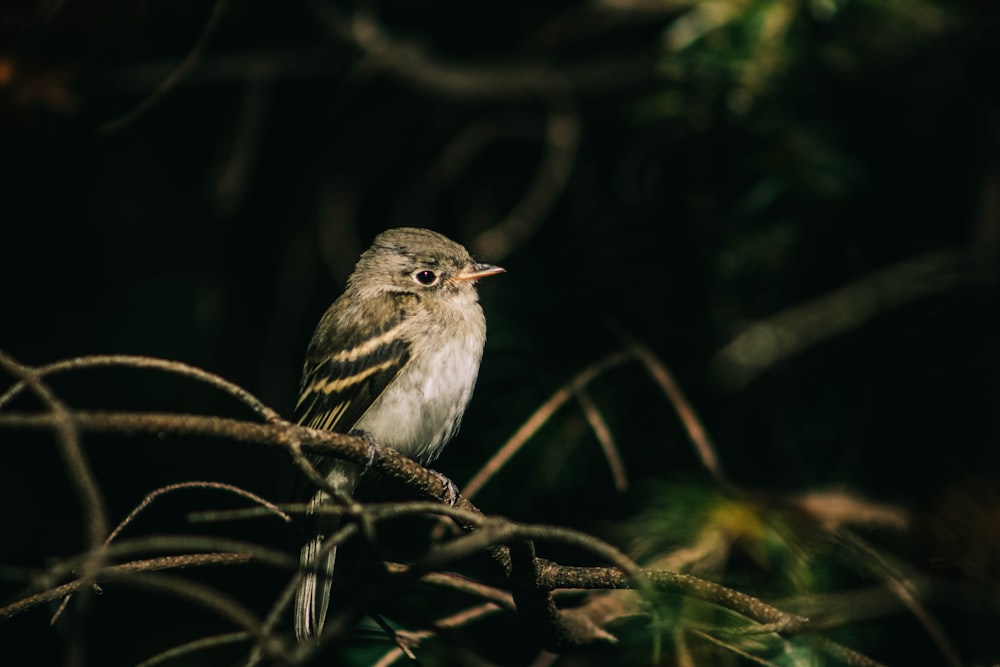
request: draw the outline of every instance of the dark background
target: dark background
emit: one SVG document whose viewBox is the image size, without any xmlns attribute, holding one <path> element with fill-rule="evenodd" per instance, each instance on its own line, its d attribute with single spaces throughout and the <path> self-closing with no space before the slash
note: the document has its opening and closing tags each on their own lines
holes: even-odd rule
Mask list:
<svg viewBox="0 0 1000 667">
<path fill-rule="evenodd" d="M 96 353 L 143 354 L 192 363 L 242 385 L 283 414 L 291 414 L 303 352 L 313 328 L 372 236 L 390 226 L 423 226 L 438 229 L 509 272 L 480 284 L 490 330 L 482 373 L 461 433 L 436 466 L 461 485 L 551 393 L 588 365 L 622 346 L 622 332 L 644 343 L 673 371 L 717 442 L 721 463 L 736 486 L 776 495 L 837 488 L 914 513 L 912 529 L 878 542 L 910 569 L 978 588 L 994 603 L 951 600 L 935 611 L 966 664 L 994 664 L 1000 655 L 994 635 L 1000 555 L 1000 380 L 1000 322 L 995 269 L 1000 229 L 1000 32 L 993 2 L 733 2 L 728 20 L 709 26 L 704 9 L 689 4 L 384 2 L 352 3 L 11 3 L 0 11 L 0 349 L 31 366 Z M 485 512 L 583 529 L 623 545 L 657 504 L 713 489 L 668 402 L 638 365 L 630 364 L 603 376 L 590 387 L 622 450 L 633 486 L 617 495 L 597 446 L 576 406 L 564 408 L 476 501 Z M 1 430 L 0 476 L 6 535 L 0 542 L 6 600 L 24 590 L 26 573 L 82 547 L 79 510 L 49 436 Z M 287 460 L 272 452 L 217 442 L 87 437 L 85 443 L 115 523 L 156 486 L 188 479 L 226 480 L 281 502 L 291 475 Z M 907 299 L 880 301 L 872 318 L 838 332 L 835 312 L 822 311 L 817 328 L 830 334 L 742 385 L 715 371 L 718 352 L 751 323 L 820 297 L 904 260 L 956 256 L 955 267 L 929 276 L 918 268 L 889 294 L 928 282 Z M 126 664 L 226 626 L 211 615 L 156 596 L 125 590 L 115 603 L 98 597 L 83 628 L 89 664 Z M 105 369 L 52 379 L 52 387 L 74 407 L 250 415 L 217 392 L 156 372 Z M 920 624 L 902 613 L 877 625 L 858 622 L 843 641 L 888 663 L 906 664 L 937 651 Z M 70 641 L 37 610 L 0 624 L 2 664 L 62 663 Z M 756 595 L 784 594 L 774 572 L 734 567 L 721 579 Z M 170 500 L 137 532 L 183 531 L 183 500 Z M 518 211 L 526 231 L 506 249 L 484 243 L 482 234 Z M 264 572 L 251 592 L 229 573 L 232 586 L 262 613 L 282 580 Z M 235 529 L 244 537 L 294 550 L 295 531 L 257 525 Z M 501 665 L 527 662 L 535 648 L 519 639 L 487 656 Z M 871 574 L 824 573 L 825 589 L 848 588 Z M 350 30 L 358 16 L 379 28 L 374 46 Z M 195 506 L 224 506 L 230 499 L 193 492 Z M 700 25 L 689 45 L 677 45 L 683 28 Z M 663 519 L 664 542 L 684 543 Z M 546 139 L 554 118 L 564 134 Z"/>
</svg>

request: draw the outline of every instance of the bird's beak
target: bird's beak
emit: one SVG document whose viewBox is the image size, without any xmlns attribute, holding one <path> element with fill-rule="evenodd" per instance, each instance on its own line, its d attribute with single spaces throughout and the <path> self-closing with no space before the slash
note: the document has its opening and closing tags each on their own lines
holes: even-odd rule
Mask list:
<svg viewBox="0 0 1000 667">
<path fill-rule="evenodd" d="M 467 267 L 454 276 L 454 280 L 461 281 L 475 281 L 485 277 L 505 273 L 505 269 L 501 267 L 483 263 L 476 263 Z"/>
</svg>

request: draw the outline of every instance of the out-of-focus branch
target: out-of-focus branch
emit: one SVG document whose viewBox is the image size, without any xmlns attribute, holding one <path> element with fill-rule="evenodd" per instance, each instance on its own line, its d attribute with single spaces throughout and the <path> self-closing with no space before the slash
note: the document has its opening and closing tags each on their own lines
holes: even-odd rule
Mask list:
<svg viewBox="0 0 1000 667">
<path fill-rule="evenodd" d="M 391 73 L 408 83 L 440 94 L 481 99 L 520 99 L 562 89 L 568 84 L 575 90 L 618 89 L 647 79 L 657 66 L 657 53 L 621 58 L 608 57 L 556 67 L 541 59 L 532 61 L 468 63 L 451 61 L 438 57 L 416 42 L 390 35 L 372 14 L 360 11 L 350 17 L 344 16 L 329 3 L 318 0 L 309 0 L 308 4 L 325 27 L 339 39 L 353 44 L 364 54 L 366 65 L 373 69 Z"/>
<path fill-rule="evenodd" d="M 468 498 L 474 497 L 489 481 L 526 443 L 547 421 L 556 410 L 574 397 L 577 392 L 603 373 L 630 360 L 631 356 L 627 351 L 620 351 L 606 357 L 583 370 L 568 383 L 557 391 L 531 415 L 501 448 L 490 459 L 463 488 L 463 495 Z"/>
<path fill-rule="evenodd" d="M 592 430 L 600 443 L 613 477 L 615 488 L 619 493 L 625 493 L 628 489 L 628 477 L 623 459 L 611 430 L 597 405 L 586 390 L 581 388 L 576 393 L 577 400 Z"/>
<path fill-rule="evenodd" d="M 132 110 L 107 122 L 99 128 L 99 133 L 105 135 L 112 134 L 121 130 L 149 111 L 185 77 L 198 63 L 228 7 L 229 0 L 216 0 L 213 11 L 194 46 L 181 63 L 162 83 L 136 107 Z"/>
<path fill-rule="evenodd" d="M 332 33 L 358 47 L 364 54 L 363 66 L 393 73 L 408 83 L 443 94 L 481 98 L 536 97 L 546 102 L 549 109 L 543 156 L 531 185 L 506 217 L 471 241 L 470 247 L 475 254 L 494 261 L 501 260 L 531 237 L 550 211 L 569 180 L 579 141 L 579 121 L 574 92 L 578 87 L 593 83 L 593 72 L 585 76 L 576 68 L 554 68 L 542 59 L 526 63 L 483 63 L 473 64 L 450 62 L 436 56 L 424 47 L 390 35 L 372 14 L 359 11 L 350 18 L 343 16 L 328 3 L 310 0 L 309 4 Z M 628 69 L 618 67 L 613 77 L 618 86 L 635 67 Z M 600 70 L 606 68 L 606 63 L 592 66 Z M 644 65 L 638 68 L 644 73 L 650 70 Z"/>
<path fill-rule="evenodd" d="M 863 555 L 862 561 L 875 573 L 884 579 L 886 586 L 909 611 L 924 629 L 937 648 L 945 664 L 949 667 L 961 667 L 964 663 L 944 628 L 930 612 L 922 602 L 916 586 L 909 575 L 903 572 L 899 566 L 892 563 L 881 553 L 853 531 L 841 528 L 837 533 L 840 538 Z"/>
<path fill-rule="evenodd" d="M 769 318 L 751 324 L 714 355 L 711 365 L 719 384 L 734 390 L 745 386 L 770 367 L 809 348 L 860 326 L 879 314 L 928 295 L 941 292 L 983 277 L 964 252 L 941 252 L 912 258 L 860 278 L 837 290 L 809 302 L 792 307 Z"/>
<path fill-rule="evenodd" d="M 218 646 L 249 641 L 252 637 L 249 632 L 240 631 L 201 638 L 166 650 L 151 657 L 136 665 L 136 667 L 153 667 L 162 663 L 171 661 L 177 658 Z"/>
<path fill-rule="evenodd" d="M 603 422 L 589 404 L 585 388 L 599 376 L 630 361 L 638 361 L 658 384 L 677 413 L 702 463 L 718 482 L 726 483 L 715 446 L 707 430 L 666 365 L 646 347 L 626 334 L 620 333 L 628 347 L 593 363 L 580 372 L 542 404 L 480 469 L 463 488 L 463 494 L 468 498 L 475 496 L 528 442 L 558 409 L 575 397 L 579 400 L 589 422 L 606 453 L 617 487 L 624 483 L 625 471 L 621 461 L 616 455 L 613 443 L 607 439 Z"/>
<path fill-rule="evenodd" d="M 714 443 L 694 408 L 666 365 L 659 360 L 649 348 L 628 336 L 622 334 L 628 343 L 630 351 L 643 366 L 660 387 L 677 413 L 703 465 L 719 483 L 726 484 L 726 479 Z"/>
<path fill-rule="evenodd" d="M 544 154 L 531 185 L 512 211 L 502 220 L 473 240 L 471 246 L 474 253 L 494 261 L 499 261 L 530 239 L 549 213 L 564 190 L 571 174 L 578 147 L 580 127 L 577 109 L 572 91 L 566 83 L 560 86 L 554 80 L 544 96 L 549 105 L 549 111 Z"/>
</svg>

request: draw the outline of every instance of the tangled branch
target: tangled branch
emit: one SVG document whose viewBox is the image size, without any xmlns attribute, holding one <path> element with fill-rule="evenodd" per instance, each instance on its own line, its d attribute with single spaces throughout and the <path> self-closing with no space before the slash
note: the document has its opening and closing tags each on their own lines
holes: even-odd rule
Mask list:
<svg viewBox="0 0 1000 667">
<path fill-rule="evenodd" d="M 0 412 L 0 428 L 54 432 L 89 518 L 90 548 L 82 554 L 50 565 L 29 590 L 0 609 L 1 620 L 107 581 L 166 592 L 207 608 L 238 626 L 239 632 L 197 640 L 148 659 L 151 665 L 202 648 L 238 642 L 252 642 L 248 665 L 266 658 L 289 664 L 300 664 L 325 645 L 341 641 L 361 615 L 377 607 L 376 603 L 418 580 L 458 590 L 482 601 L 469 609 L 440 619 L 435 628 L 453 627 L 504 611 L 515 611 L 545 650 L 560 652 L 570 648 L 617 641 L 607 626 L 621 616 L 634 614 L 638 605 L 655 618 L 658 597 L 668 592 L 720 607 L 743 617 L 758 632 L 790 636 L 813 631 L 809 620 L 752 596 L 699 577 L 660 568 L 644 568 L 615 546 L 584 532 L 560 526 L 531 524 L 483 514 L 468 498 L 478 487 L 474 483 L 451 505 L 442 503 L 449 490 L 445 479 L 392 449 L 379 449 L 373 461 L 369 443 L 361 438 L 303 427 L 281 419 L 249 393 L 205 371 L 173 362 L 130 357 L 99 357 L 78 359 L 33 369 L 0 354 L 2 365 L 17 381 L 0 398 L 1 409 L 26 390 L 40 398 L 47 412 Z M 313 643 L 291 647 L 278 631 L 301 573 L 297 558 L 265 546 L 239 541 L 183 535 L 119 539 L 122 529 L 149 505 L 167 493 L 194 488 L 217 489 L 250 500 L 256 507 L 194 514 L 190 519 L 201 522 L 265 516 L 285 520 L 305 509 L 299 505 L 280 506 L 228 483 L 194 482 L 170 485 L 151 492 L 114 530 L 109 530 L 97 486 L 85 462 L 79 438 L 89 432 L 127 437 L 145 434 L 183 437 L 196 436 L 282 450 L 317 484 L 325 484 L 305 455 L 332 456 L 368 466 L 399 481 L 432 502 L 380 503 L 347 502 L 328 509 L 351 519 L 330 540 L 330 545 L 361 537 L 373 539 L 376 525 L 389 520 L 423 516 L 445 517 L 464 529 L 457 537 L 437 541 L 411 564 L 386 564 L 386 581 L 373 585 L 362 607 L 349 609 L 332 619 L 325 633 Z M 42 380 L 46 375 L 102 365 L 166 370 L 221 388 L 266 421 L 260 422 L 195 414 L 77 410 L 62 405 Z M 234 599 L 203 584 L 158 572 L 192 567 L 241 565 L 254 561 L 291 573 L 291 578 L 264 618 Z M 585 384 L 604 371 L 632 358 L 641 361 L 662 384 L 669 377 L 646 349 L 635 343 L 587 370 L 562 391 L 511 440 L 515 445 L 486 468 L 492 475 L 559 404 L 582 392 Z M 510 592 L 448 573 L 444 570 L 482 551 L 490 554 Z M 567 589 L 630 593 L 643 603 L 609 606 L 606 599 L 594 596 L 580 606 L 560 607 L 554 593 Z M 535 545 L 547 543 L 567 546 L 604 565 L 583 567 L 563 564 L 538 556 Z M 689 427 L 698 422 L 681 394 L 668 391 L 703 455 L 712 451 L 703 430 Z M 388 664 L 434 633 L 393 633 L 396 649 L 379 664 Z M 136 559 L 136 555 L 154 552 L 154 557 Z"/>
</svg>

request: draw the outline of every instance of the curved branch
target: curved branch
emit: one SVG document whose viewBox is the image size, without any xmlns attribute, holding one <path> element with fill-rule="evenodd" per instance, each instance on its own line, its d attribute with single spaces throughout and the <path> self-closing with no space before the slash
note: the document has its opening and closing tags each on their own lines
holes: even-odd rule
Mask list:
<svg viewBox="0 0 1000 667">
<path fill-rule="evenodd" d="M 290 522 L 292 518 L 272 503 L 251 492 L 236 486 L 219 482 L 201 481 L 192 481 L 164 486 L 149 493 L 143 499 L 116 527 L 104 542 L 109 543 L 141 512 L 147 507 L 158 497 L 171 492 L 187 489 L 210 489 L 226 491 L 248 499 L 281 518 L 286 522 Z"/>
<path fill-rule="evenodd" d="M 164 96 L 176 87 L 191 70 L 195 67 L 202 57 L 211 38 L 219 24 L 228 7 L 229 0 L 216 0 L 213 11 L 194 46 L 181 63 L 159 86 L 134 109 L 103 124 L 99 129 L 99 133 L 103 135 L 113 134 L 130 124 L 153 108 Z"/>
<path fill-rule="evenodd" d="M 622 58 L 601 58 L 557 68 L 544 59 L 526 62 L 455 62 L 436 56 L 417 42 L 396 37 L 388 33 L 371 13 L 358 12 L 351 17 L 345 17 L 328 3 L 310 0 L 309 4 L 319 20 L 335 38 L 351 43 L 363 53 L 365 64 L 375 69 L 391 73 L 407 83 L 441 94 L 482 99 L 516 99 L 536 96 L 547 91 L 560 90 L 567 82 L 578 90 L 617 89 L 646 80 L 658 65 L 656 53 Z"/>
<path fill-rule="evenodd" d="M 234 397 L 269 422 L 280 421 L 280 415 L 245 389 L 219 376 L 199 368 L 180 362 L 138 355 L 92 355 L 64 360 L 34 368 L 34 372 L 39 378 L 76 370 L 107 367 L 146 368 L 160 370 L 200 381 L 216 388 Z M 24 380 L 20 380 L 5 391 L 0 397 L 0 410 L 27 387 Z"/>
<path fill-rule="evenodd" d="M 533 236 L 538 227 L 551 211 L 566 186 L 571 174 L 579 143 L 580 123 L 577 107 L 570 87 L 567 82 L 554 79 L 545 90 L 544 98 L 549 107 L 544 154 L 529 188 L 506 217 L 474 239 L 471 248 L 475 254 L 497 261 L 506 257 Z"/>
<path fill-rule="evenodd" d="M 80 578 L 62 585 L 20 599 L 0 608 L 0 618 L 7 619 L 34 607 L 74 593 L 83 587 L 99 581 L 116 580 L 127 574 L 212 565 L 224 565 L 249 562 L 252 554 L 244 553 L 206 553 L 168 556 L 130 562 L 125 564 L 109 566 L 97 571 L 92 578 Z"/>
<path fill-rule="evenodd" d="M 446 514 L 471 532 L 434 549 L 411 570 L 413 578 L 430 569 L 486 548 L 512 580 L 520 613 L 532 613 L 536 624 L 540 613 L 545 617 L 549 646 L 562 649 L 612 638 L 578 609 L 559 610 L 552 601 L 550 591 L 557 588 L 638 588 L 649 600 L 655 589 L 672 590 L 725 607 L 785 634 L 802 630 L 807 624 L 806 619 L 784 612 L 753 597 L 689 575 L 643 569 L 615 547 L 584 533 L 562 527 L 520 524 L 499 518 L 485 516 L 466 498 L 460 497 L 454 506 L 431 502 L 335 506 L 330 511 L 367 517 L 369 521 L 414 514 Z M 220 437 L 240 441 L 342 458 L 362 464 L 368 463 L 369 445 L 364 439 L 325 431 L 318 431 L 286 422 L 263 424 L 194 415 L 79 411 L 69 415 L 80 430 L 122 434 L 167 433 Z M 445 496 L 445 482 L 437 475 L 392 449 L 382 449 L 371 466 L 435 500 Z M 539 540 L 556 542 L 579 548 L 602 558 L 614 567 L 576 568 L 558 565 L 535 556 L 530 542 Z M 149 538 L 102 547 L 110 557 L 144 548 L 191 548 L 192 540 L 185 538 Z M 206 549 L 245 550 L 281 566 L 297 569 L 293 559 L 284 554 L 269 555 L 254 545 L 200 538 Z M 0 414 L 0 427 L 49 429 L 59 420 L 53 414 L 6 414 Z M 628 352 L 621 352 L 576 379 L 581 384 L 598 372 L 632 357 Z"/>
</svg>

